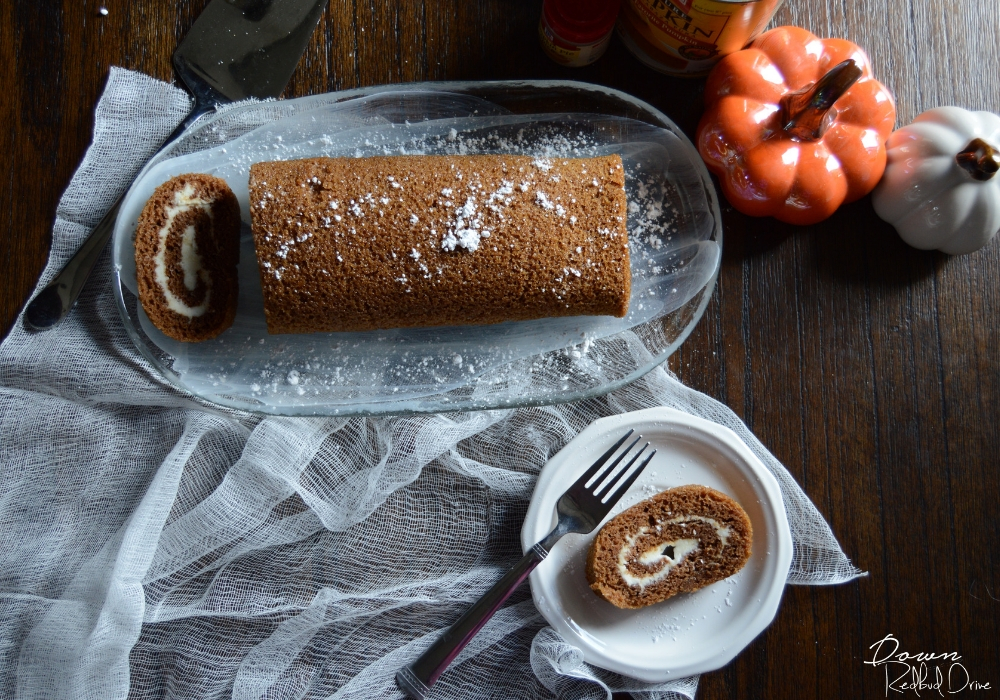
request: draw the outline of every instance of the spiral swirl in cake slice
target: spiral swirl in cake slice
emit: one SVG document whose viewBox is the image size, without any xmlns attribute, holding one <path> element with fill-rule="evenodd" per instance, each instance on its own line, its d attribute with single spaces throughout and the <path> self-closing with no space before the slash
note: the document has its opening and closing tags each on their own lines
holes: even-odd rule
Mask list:
<svg viewBox="0 0 1000 700">
<path fill-rule="evenodd" d="M 167 336 L 185 342 L 201 341 L 217 336 L 232 324 L 236 311 L 238 292 L 237 266 L 239 255 L 240 216 L 238 200 L 224 180 L 207 174 L 187 174 L 174 177 L 156 188 L 140 215 L 135 234 L 135 260 L 140 302 L 151 322 Z"/>
<path fill-rule="evenodd" d="M 596 594 L 620 608 L 638 608 L 662 601 L 680 592 L 691 592 L 733 575 L 745 565 L 751 554 L 752 530 L 750 520 L 739 504 L 725 494 L 704 486 L 688 485 L 664 491 L 629 508 L 605 524 L 593 541 L 587 557 L 587 579 Z"/>
</svg>

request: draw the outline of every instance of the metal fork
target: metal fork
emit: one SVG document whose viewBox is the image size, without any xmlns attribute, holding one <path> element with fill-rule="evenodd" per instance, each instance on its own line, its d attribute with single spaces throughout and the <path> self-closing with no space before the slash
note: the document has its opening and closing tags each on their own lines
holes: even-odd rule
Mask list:
<svg viewBox="0 0 1000 700">
<path fill-rule="evenodd" d="M 397 672 L 396 681 L 401 690 L 411 697 L 423 700 L 441 674 L 508 598 L 528 577 L 531 571 L 546 558 L 557 541 L 569 532 L 585 534 L 594 530 L 635 481 L 656 453 L 655 448 L 633 472 L 629 471 L 649 445 L 645 444 L 622 469 L 617 467 L 641 439 L 641 434 L 606 468 L 606 463 L 634 432 L 630 430 L 606 452 L 562 495 L 557 503 L 558 524 L 548 535 L 535 545 L 440 638 L 415 661 Z"/>
</svg>

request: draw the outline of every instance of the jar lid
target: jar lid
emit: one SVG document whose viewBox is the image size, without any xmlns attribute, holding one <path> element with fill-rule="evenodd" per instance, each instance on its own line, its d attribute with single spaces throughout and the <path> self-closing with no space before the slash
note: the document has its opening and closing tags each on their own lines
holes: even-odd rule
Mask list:
<svg viewBox="0 0 1000 700">
<path fill-rule="evenodd" d="M 545 21 L 560 38 L 571 43 L 582 44 L 593 43 L 600 40 L 613 29 L 620 7 L 620 0 L 544 0 L 543 13 Z"/>
</svg>

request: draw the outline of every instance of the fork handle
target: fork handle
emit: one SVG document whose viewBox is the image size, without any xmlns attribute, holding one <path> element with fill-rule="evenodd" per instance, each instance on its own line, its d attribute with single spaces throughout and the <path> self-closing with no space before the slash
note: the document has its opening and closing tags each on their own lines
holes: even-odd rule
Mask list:
<svg viewBox="0 0 1000 700">
<path fill-rule="evenodd" d="M 412 698 L 423 700 L 443 672 L 517 588 L 525 581 L 531 572 L 547 555 L 548 551 L 539 544 L 533 547 L 455 623 L 430 647 L 415 661 L 397 672 L 396 681 L 401 690 Z"/>
</svg>

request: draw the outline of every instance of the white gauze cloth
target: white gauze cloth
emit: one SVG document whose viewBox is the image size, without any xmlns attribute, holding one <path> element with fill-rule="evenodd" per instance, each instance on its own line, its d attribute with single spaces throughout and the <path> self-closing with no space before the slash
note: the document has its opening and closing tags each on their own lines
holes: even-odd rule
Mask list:
<svg viewBox="0 0 1000 700">
<path fill-rule="evenodd" d="M 29 699 L 90 698 L 399 698 L 393 674 L 423 650 L 518 559 L 520 526 L 540 467 L 578 432 L 598 417 L 660 405 L 684 410 L 732 428 L 773 472 L 781 485 L 795 546 L 789 583 L 831 584 L 860 575 L 840 549 L 826 522 L 786 470 L 727 407 L 682 385 L 663 368 L 603 398 L 543 408 L 386 418 L 264 418 L 207 407 L 168 385 L 144 362 L 125 333 L 112 295 L 110 255 L 104 254 L 73 312 L 56 331 L 32 335 L 17 323 L 0 350 L 0 696 Z M 608 698 L 613 690 L 643 698 L 694 697 L 698 678 L 649 685 L 595 668 L 545 624 L 524 586 L 481 632 L 435 687 L 442 698 Z M 58 207 L 50 259 L 39 285 L 52 277 L 190 107 L 185 92 L 140 74 L 114 68 L 96 113 L 93 143 Z"/>
</svg>

